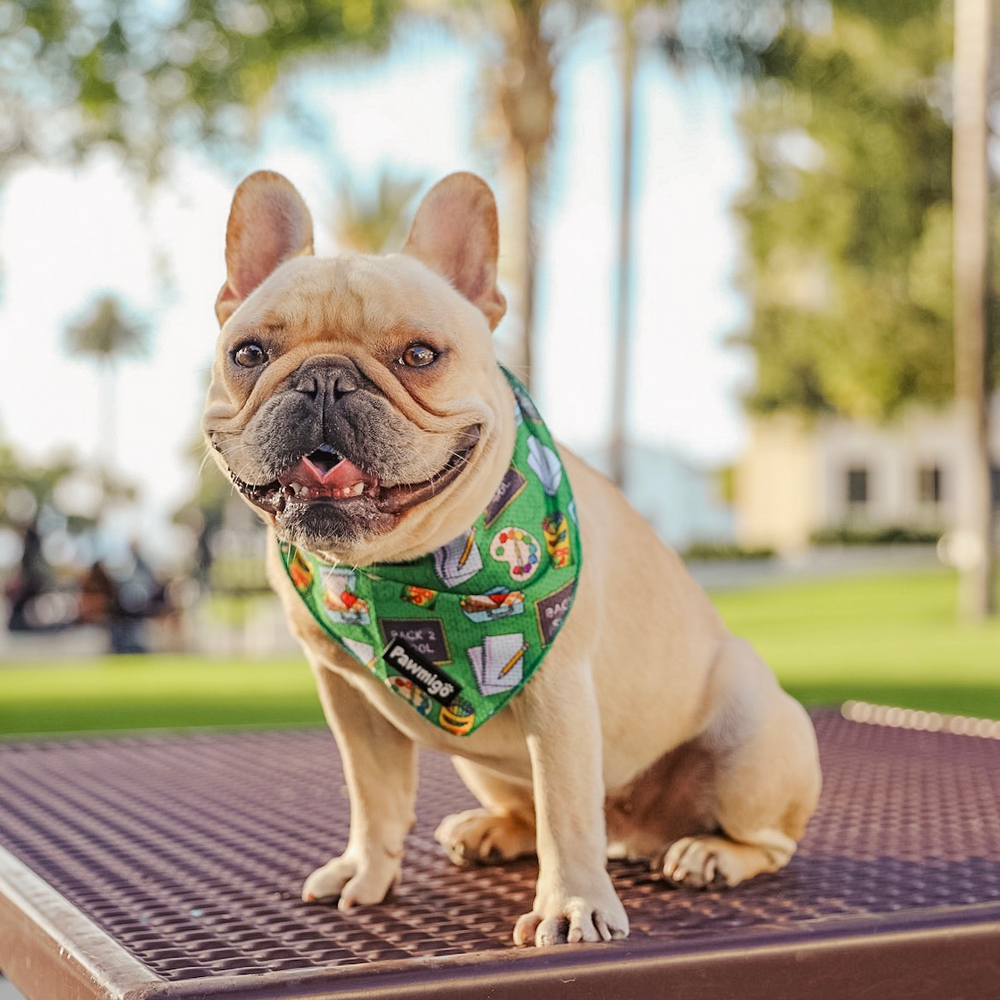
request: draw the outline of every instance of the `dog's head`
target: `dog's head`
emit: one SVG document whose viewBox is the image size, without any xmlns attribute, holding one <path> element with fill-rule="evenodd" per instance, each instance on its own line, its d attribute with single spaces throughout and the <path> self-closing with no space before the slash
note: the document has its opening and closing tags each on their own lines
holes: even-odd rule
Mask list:
<svg viewBox="0 0 1000 1000">
<path fill-rule="evenodd" d="M 221 328 L 203 425 L 221 468 L 281 538 L 328 557 L 359 564 L 412 558 L 451 540 L 478 516 L 501 479 L 513 441 L 510 395 L 492 354 L 491 333 L 506 309 L 497 284 L 497 212 L 491 191 L 472 174 L 453 174 L 436 185 L 421 202 L 402 253 L 379 257 L 351 254 L 326 259 L 312 256 L 312 221 L 297 190 L 281 175 L 261 171 L 245 179 L 234 196 L 226 234 L 227 279 L 215 304 Z"/>
</svg>

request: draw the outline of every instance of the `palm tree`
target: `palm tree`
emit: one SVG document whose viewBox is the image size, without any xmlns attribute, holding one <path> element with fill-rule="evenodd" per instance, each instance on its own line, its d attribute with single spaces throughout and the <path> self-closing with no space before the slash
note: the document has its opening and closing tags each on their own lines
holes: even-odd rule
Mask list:
<svg viewBox="0 0 1000 1000">
<path fill-rule="evenodd" d="M 408 180 L 393 177 L 389 170 L 382 168 L 375 190 L 370 194 L 362 191 L 349 178 L 341 180 L 338 185 L 341 192 L 332 229 L 338 245 L 361 253 L 378 254 L 400 247 L 406 238 L 406 211 L 424 182 L 420 179 Z"/>
<path fill-rule="evenodd" d="M 100 396 L 100 462 L 106 475 L 111 474 L 116 454 L 116 367 L 120 359 L 127 356 L 140 356 L 148 353 L 148 326 L 129 315 L 117 297 L 109 293 L 103 293 L 97 297 L 89 309 L 66 327 L 65 344 L 68 354 L 93 360 L 98 367 L 101 381 Z"/>
<path fill-rule="evenodd" d="M 627 468 L 629 379 L 632 356 L 632 318 L 631 314 L 633 254 L 632 237 L 632 182 L 635 154 L 634 118 L 637 47 L 634 21 L 636 4 L 633 0 L 618 0 L 617 9 L 621 30 L 621 147 L 619 163 L 618 252 L 617 269 L 615 345 L 613 366 L 609 472 L 613 481 L 621 488 L 625 488 Z"/>
<path fill-rule="evenodd" d="M 960 478 L 957 492 L 959 525 L 966 544 L 956 547 L 961 569 L 959 612 L 964 618 L 981 619 L 995 612 L 995 569 L 989 440 L 989 384 L 987 358 L 988 325 L 986 316 L 989 258 L 989 171 L 987 155 L 989 103 L 989 70 L 992 47 L 992 0 L 955 0 L 953 162 L 955 395 L 961 430 L 958 445 Z"/>
<path fill-rule="evenodd" d="M 542 21 L 547 0 L 493 0 L 485 5 L 484 18 L 492 25 L 501 44 L 501 55 L 491 74 L 490 104 L 499 113 L 502 135 L 502 169 L 516 229 L 513 238 L 514 251 L 508 262 L 514 272 L 515 301 L 521 324 L 519 355 L 511 363 L 531 390 L 536 357 L 535 332 L 534 328 L 538 247 L 533 223 L 545 177 L 545 165 L 551 139 L 557 98 L 553 81 L 554 71 L 553 42 L 543 34 Z"/>
</svg>

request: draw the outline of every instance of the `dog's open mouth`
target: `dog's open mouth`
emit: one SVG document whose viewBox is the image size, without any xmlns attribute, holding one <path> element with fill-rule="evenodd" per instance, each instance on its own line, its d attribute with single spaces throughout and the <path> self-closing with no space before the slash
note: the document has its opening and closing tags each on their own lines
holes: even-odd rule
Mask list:
<svg viewBox="0 0 1000 1000">
<path fill-rule="evenodd" d="M 270 483 L 259 485 L 247 483 L 231 472 L 232 481 L 249 501 L 266 512 L 276 515 L 284 514 L 289 507 L 334 504 L 339 506 L 371 504 L 381 513 L 399 515 L 438 494 L 455 480 L 467 464 L 479 439 L 481 428 L 474 426 L 466 429 L 447 464 L 431 478 L 420 483 L 387 485 L 326 444 L 305 455 Z"/>
<path fill-rule="evenodd" d="M 378 489 L 379 485 L 377 478 L 364 472 L 330 446 L 325 444 L 310 454 L 302 457 L 297 465 L 280 476 L 277 481 L 282 488 L 291 492 L 292 496 L 304 500 L 337 500 L 353 498 Z"/>
</svg>

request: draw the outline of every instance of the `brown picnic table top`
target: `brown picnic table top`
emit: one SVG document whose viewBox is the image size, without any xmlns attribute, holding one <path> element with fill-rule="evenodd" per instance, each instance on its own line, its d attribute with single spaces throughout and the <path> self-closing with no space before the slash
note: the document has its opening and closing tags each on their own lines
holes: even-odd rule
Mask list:
<svg viewBox="0 0 1000 1000">
<path fill-rule="evenodd" d="M 177 997 L 304 998 L 308 997 L 675 998 L 682 1000 L 794 997 L 1000 998 L 1000 727 L 905 713 L 886 714 L 891 725 L 852 721 L 836 711 L 815 713 L 826 778 L 821 804 L 796 857 L 785 871 L 731 890 L 694 892 L 669 888 L 638 863 L 611 863 L 612 875 L 630 915 L 633 933 L 625 942 L 544 949 L 516 948 L 509 939 L 514 922 L 531 904 L 535 863 L 459 869 L 446 859 L 431 835 L 441 815 L 472 803 L 446 758 L 423 755 L 417 822 L 410 836 L 404 880 L 388 903 L 347 913 L 298 901 L 301 879 L 345 843 L 349 816 L 333 738 L 321 730 L 171 734 L 0 743 L 0 970 L 32 1000 Z"/>
</svg>

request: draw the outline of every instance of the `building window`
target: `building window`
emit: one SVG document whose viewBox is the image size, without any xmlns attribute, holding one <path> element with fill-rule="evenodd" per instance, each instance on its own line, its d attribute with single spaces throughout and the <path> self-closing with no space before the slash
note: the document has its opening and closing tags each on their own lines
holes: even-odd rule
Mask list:
<svg viewBox="0 0 1000 1000">
<path fill-rule="evenodd" d="M 918 471 L 918 498 L 921 503 L 928 504 L 937 504 L 941 502 L 942 496 L 942 475 L 940 466 L 921 466 Z"/>
<path fill-rule="evenodd" d="M 847 500 L 850 505 L 857 506 L 866 504 L 868 500 L 868 469 L 861 467 L 847 469 Z"/>
</svg>

